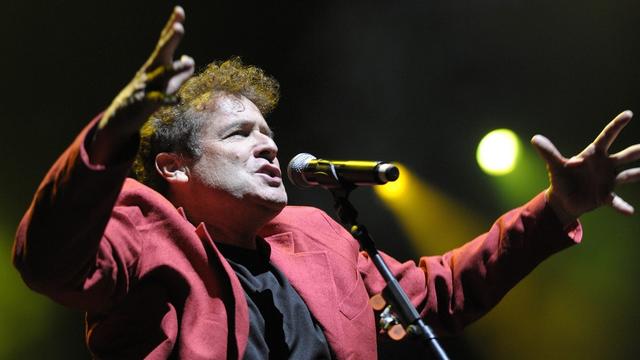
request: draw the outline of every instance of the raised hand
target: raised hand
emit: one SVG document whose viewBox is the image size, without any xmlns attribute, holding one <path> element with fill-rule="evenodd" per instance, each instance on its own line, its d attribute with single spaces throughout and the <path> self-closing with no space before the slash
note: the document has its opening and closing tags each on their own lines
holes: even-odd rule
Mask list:
<svg viewBox="0 0 640 360">
<path fill-rule="evenodd" d="M 191 57 L 184 55 L 179 60 L 174 60 L 174 53 L 184 34 L 184 28 L 183 23 L 185 19 L 184 10 L 180 7 L 175 7 L 168 21 L 164 27 L 155 48 L 150 56 L 128 85 L 117 95 L 103 115 L 89 150 L 91 161 L 98 164 L 106 164 L 113 160 L 121 150 L 121 147 L 133 137 L 150 115 L 163 105 L 175 103 L 178 99 L 173 95 L 184 82 L 194 73 L 194 61 Z"/>
<path fill-rule="evenodd" d="M 640 144 L 633 145 L 615 154 L 609 154 L 609 148 L 622 130 L 629 122 L 633 115 L 631 111 L 624 111 L 612 120 L 602 131 L 591 144 L 578 154 L 570 158 L 565 158 L 549 140 L 541 135 L 536 135 L 530 141 L 546 162 L 550 180 L 550 186 L 547 192 L 549 203 L 563 223 L 568 224 L 584 213 L 592 210 L 603 205 L 608 205 L 623 214 L 630 215 L 634 213 L 634 208 L 613 192 L 615 185 L 640 181 L 640 167 L 619 171 L 623 166 L 640 159 Z"/>
</svg>

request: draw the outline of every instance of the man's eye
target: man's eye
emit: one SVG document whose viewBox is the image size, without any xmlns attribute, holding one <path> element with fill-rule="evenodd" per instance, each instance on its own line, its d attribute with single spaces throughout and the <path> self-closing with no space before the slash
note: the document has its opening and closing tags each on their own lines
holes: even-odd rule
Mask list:
<svg viewBox="0 0 640 360">
<path fill-rule="evenodd" d="M 227 135 L 227 139 L 228 138 L 236 136 L 239 136 L 244 137 L 248 136 L 248 132 L 243 130 L 237 130 Z"/>
</svg>

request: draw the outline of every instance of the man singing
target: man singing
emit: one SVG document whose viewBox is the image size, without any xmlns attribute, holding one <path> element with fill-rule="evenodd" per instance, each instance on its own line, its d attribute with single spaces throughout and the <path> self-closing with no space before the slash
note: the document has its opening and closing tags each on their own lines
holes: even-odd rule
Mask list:
<svg viewBox="0 0 640 360">
<path fill-rule="evenodd" d="M 238 58 L 211 64 L 193 78 L 194 62 L 188 55 L 174 61 L 174 52 L 183 35 L 184 10 L 176 7 L 148 61 L 101 115 L 89 123 L 46 175 L 19 227 L 14 248 L 14 262 L 28 286 L 65 305 L 86 311 L 87 346 L 95 358 L 276 359 L 375 359 L 377 328 L 368 299 L 383 290 L 385 283 L 358 244 L 344 229 L 317 208 L 288 206 L 273 136 L 264 116 L 278 104 L 278 83 L 258 68 L 243 65 Z M 430 325 L 444 331 L 456 331 L 490 310 L 516 283 L 548 256 L 581 240 L 582 229 L 576 219 L 584 213 L 606 204 L 624 214 L 633 214 L 633 208 L 612 192 L 615 185 L 639 180 L 640 168 L 618 171 L 622 165 L 640 159 L 640 144 L 609 156 L 608 148 L 633 115 L 627 110 L 616 117 L 584 151 L 570 158 L 564 158 L 547 138 L 537 135 L 531 141 L 548 165 L 551 186 L 528 203 L 501 216 L 485 234 L 441 256 L 422 257 L 418 264 L 385 257 L 415 306 Z M 126 178 L 132 167 L 138 181 Z"/>
</svg>

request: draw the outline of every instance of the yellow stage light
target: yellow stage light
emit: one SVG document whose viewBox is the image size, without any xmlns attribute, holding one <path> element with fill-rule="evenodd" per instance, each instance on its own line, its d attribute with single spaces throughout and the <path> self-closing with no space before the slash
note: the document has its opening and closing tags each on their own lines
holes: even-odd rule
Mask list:
<svg viewBox="0 0 640 360">
<path fill-rule="evenodd" d="M 397 181 L 373 187 L 377 195 L 396 217 L 408 238 L 412 240 L 419 254 L 433 254 L 443 252 L 455 246 L 460 244 L 461 239 L 469 239 L 483 230 L 483 226 L 478 226 L 478 221 L 470 211 L 459 204 L 434 187 L 426 183 L 417 175 L 405 166 L 394 163 L 400 169 L 400 175 Z"/>
<path fill-rule="evenodd" d="M 480 142 L 477 149 L 476 156 L 478 163 L 482 170 L 491 175 L 504 175 L 510 173 L 515 167 L 520 148 L 520 143 L 516 134 L 510 130 L 506 129 L 497 129 L 487 134 Z"/>
</svg>

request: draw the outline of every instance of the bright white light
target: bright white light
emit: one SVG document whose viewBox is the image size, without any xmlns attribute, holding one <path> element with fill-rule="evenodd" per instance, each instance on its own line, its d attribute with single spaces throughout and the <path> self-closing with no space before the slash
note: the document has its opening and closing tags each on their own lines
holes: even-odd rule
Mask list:
<svg viewBox="0 0 640 360">
<path fill-rule="evenodd" d="M 477 149 L 476 156 L 478 163 L 482 170 L 491 175 L 504 175 L 510 173 L 515 167 L 520 147 L 518 138 L 516 134 L 510 130 L 506 129 L 497 129 L 487 134 L 480 142 Z"/>
</svg>

